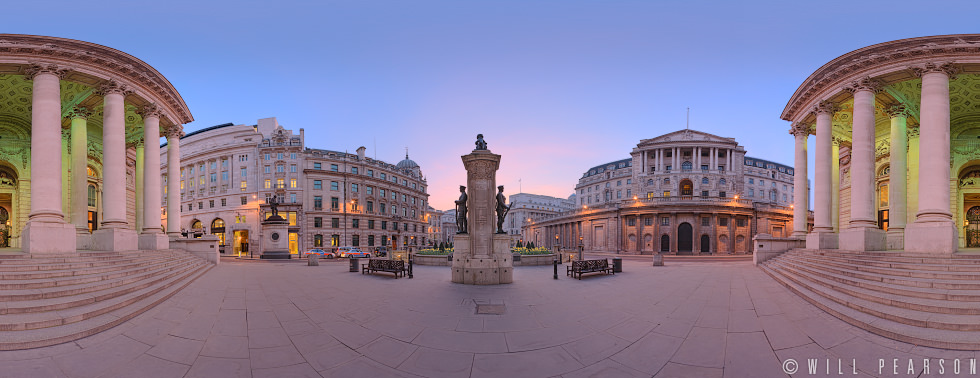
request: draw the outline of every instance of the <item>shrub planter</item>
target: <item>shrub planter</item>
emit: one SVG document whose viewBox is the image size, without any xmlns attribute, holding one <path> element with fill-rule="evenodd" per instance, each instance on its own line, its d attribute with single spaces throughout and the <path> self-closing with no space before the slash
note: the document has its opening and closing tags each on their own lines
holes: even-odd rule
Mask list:
<svg viewBox="0 0 980 378">
<path fill-rule="evenodd" d="M 413 257 L 413 264 L 417 265 L 432 266 L 450 266 L 450 261 L 447 255 L 424 255 L 414 254 Z"/>
<path fill-rule="evenodd" d="M 514 258 L 514 265 L 528 266 L 547 265 L 551 265 L 555 258 L 555 254 L 543 254 L 539 255 L 521 255 L 520 260 Z"/>
</svg>

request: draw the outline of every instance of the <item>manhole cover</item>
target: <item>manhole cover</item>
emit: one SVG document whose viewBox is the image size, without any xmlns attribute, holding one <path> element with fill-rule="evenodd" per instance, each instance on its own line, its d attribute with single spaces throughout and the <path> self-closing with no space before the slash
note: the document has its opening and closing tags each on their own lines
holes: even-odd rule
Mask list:
<svg viewBox="0 0 980 378">
<path fill-rule="evenodd" d="M 504 314 L 505 310 L 505 304 L 477 304 L 477 314 L 486 314 L 499 315 Z"/>
</svg>

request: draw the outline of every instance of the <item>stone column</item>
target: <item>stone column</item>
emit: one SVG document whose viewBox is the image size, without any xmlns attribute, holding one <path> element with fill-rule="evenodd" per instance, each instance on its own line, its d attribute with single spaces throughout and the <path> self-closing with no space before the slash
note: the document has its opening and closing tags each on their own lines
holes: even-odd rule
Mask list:
<svg viewBox="0 0 980 378">
<path fill-rule="evenodd" d="M 143 250 L 159 250 L 169 248 L 169 239 L 162 231 L 161 220 L 162 190 L 161 186 L 160 159 L 160 134 L 159 125 L 161 113 L 157 105 L 146 105 L 141 112 L 144 123 L 144 145 L 143 152 L 144 172 L 142 186 L 143 214 L 142 227 L 139 239 L 139 248 Z M 173 191 L 179 194 L 179 181 L 177 190 Z M 168 194 L 172 192 L 168 187 Z M 179 170 L 176 177 L 179 179 Z"/>
<path fill-rule="evenodd" d="M 694 165 L 693 170 L 696 172 L 700 172 L 701 162 L 701 147 L 695 147 L 693 153 L 695 154 Z"/>
<path fill-rule="evenodd" d="M 88 230 L 87 203 L 88 176 L 87 169 L 87 117 L 92 113 L 85 107 L 74 107 L 70 112 L 68 117 L 71 121 L 71 149 L 72 177 L 71 181 L 72 189 L 71 207 L 72 211 L 71 219 L 78 235 L 91 236 Z M 77 243 L 78 249 L 88 249 L 88 243 Z M 81 241 L 83 237 L 79 236 L 76 241 Z"/>
<path fill-rule="evenodd" d="M 33 64 L 23 70 L 25 78 L 33 81 L 31 109 L 31 157 L 30 208 L 29 219 L 21 234 L 21 246 L 24 252 L 32 254 L 57 253 L 74 253 L 76 249 L 76 231 L 74 225 L 65 222 L 62 206 L 61 102 L 60 91 L 60 80 L 68 71 L 53 65 L 45 65 Z"/>
<path fill-rule="evenodd" d="M 842 141 L 838 137 L 833 137 L 832 153 L 832 157 L 831 161 L 832 169 L 831 177 L 832 181 L 832 192 L 831 196 L 832 204 L 832 226 L 835 233 L 839 233 L 839 222 L 840 208 L 839 210 L 840 192 L 839 184 L 840 176 L 840 163 L 839 148 Z"/>
<path fill-rule="evenodd" d="M 733 174 L 734 170 L 734 149 L 729 149 L 727 155 L 727 163 L 726 170 L 727 174 Z"/>
<path fill-rule="evenodd" d="M 796 238 L 805 238 L 807 231 L 807 153 L 807 139 L 810 129 L 809 125 L 795 122 L 789 132 L 795 139 L 794 193 L 794 215 L 793 219 L 794 225 L 792 236 Z M 730 150 L 728 155 L 730 159 Z"/>
<path fill-rule="evenodd" d="M 713 171 L 711 172 L 717 171 L 717 158 L 718 148 L 716 147 L 712 147 L 711 149 L 710 147 L 709 167 L 709 171 Z"/>
<path fill-rule="evenodd" d="M 125 128 L 125 111 L 124 98 L 129 92 L 125 86 L 114 81 L 109 81 L 101 85 L 97 93 L 104 97 L 103 120 L 103 213 L 101 227 L 93 233 L 93 249 L 105 251 L 128 251 L 137 249 L 138 241 L 136 232 L 128 228 L 126 216 L 126 151 Z"/>
<path fill-rule="evenodd" d="M 851 174 L 851 217 L 848 229 L 841 232 L 839 238 L 840 249 L 858 251 L 878 251 L 886 249 L 886 236 L 884 231 L 878 229 L 874 212 L 874 193 L 875 127 L 874 98 L 880 84 L 869 78 L 854 82 L 845 89 L 853 94 L 854 103 L 852 133 Z"/>
<path fill-rule="evenodd" d="M 496 204 L 495 198 L 498 191 L 496 184 L 496 174 L 501 156 L 484 149 L 474 149 L 470 154 L 462 156 L 464 166 L 467 171 L 467 204 L 468 234 L 456 235 L 454 258 L 452 264 L 452 282 L 457 283 L 483 285 L 513 283 L 513 276 L 509 237 L 505 234 L 495 234 L 496 218 L 495 208 Z M 553 233 L 545 236 L 550 238 L 561 229 L 557 224 L 551 227 Z"/>
<path fill-rule="evenodd" d="M 907 226 L 905 233 L 905 250 L 912 252 L 924 252 L 942 254 L 950 254 L 958 251 L 958 231 L 950 210 L 950 126 L 949 81 L 957 69 L 947 62 L 946 64 L 928 64 L 914 70 L 922 79 L 921 104 L 920 111 L 918 210 L 915 221 Z"/>
<path fill-rule="evenodd" d="M 887 232 L 887 249 L 904 250 L 904 231 L 906 223 L 907 179 L 907 119 L 909 115 L 908 109 L 903 104 L 889 108 L 888 113 L 891 121 L 890 146 L 889 208 L 889 226 Z"/>
<path fill-rule="evenodd" d="M 815 176 L 814 188 L 815 202 L 814 213 L 815 217 L 814 230 L 807 237 L 807 249 L 836 249 L 838 245 L 837 235 L 833 233 L 832 218 L 832 198 L 833 194 L 832 187 L 832 127 L 831 118 L 836 109 L 835 104 L 825 101 L 814 107 L 814 113 L 816 113 Z M 794 188 L 799 184 L 794 181 Z M 805 176 L 803 181 L 805 186 Z"/>
<path fill-rule="evenodd" d="M 181 226 L 180 225 L 181 203 L 180 184 L 181 178 L 180 174 L 181 165 L 179 146 L 179 140 L 184 134 L 180 125 L 177 125 L 167 128 L 167 165 L 168 185 L 167 208 L 167 235 L 172 239 L 180 237 Z"/>
</svg>

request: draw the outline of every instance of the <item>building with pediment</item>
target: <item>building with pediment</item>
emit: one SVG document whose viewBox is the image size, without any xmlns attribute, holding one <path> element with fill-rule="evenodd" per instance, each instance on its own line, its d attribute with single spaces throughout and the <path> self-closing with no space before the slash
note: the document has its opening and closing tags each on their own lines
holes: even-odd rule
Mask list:
<svg viewBox="0 0 980 378">
<path fill-rule="evenodd" d="M 794 168 L 767 160 L 746 156 L 746 150 L 734 140 L 698 131 L 685 129 L 649 139 L 641 140 L 627 158 L 592 167 L 583 174 L 575 188 L 575 210 L 534 219 L 523 229 L 523 237 L 539 245 L 572 248 L 581 244 L 586 250 L 630 254 L 651 254 L 657 252 L 685 254 L 748 253 L 752 251 L 751 240 L 756 234 L 764 233 L 779 237 L 788 236 L 793 227 L 794 201 L 802 201 L 802 211 L 806 214 L 806 195 L 799 198 L 793 195 L 798 178 Z M 805 174 L 802 185 L 806 186 Z"/>
</svg>

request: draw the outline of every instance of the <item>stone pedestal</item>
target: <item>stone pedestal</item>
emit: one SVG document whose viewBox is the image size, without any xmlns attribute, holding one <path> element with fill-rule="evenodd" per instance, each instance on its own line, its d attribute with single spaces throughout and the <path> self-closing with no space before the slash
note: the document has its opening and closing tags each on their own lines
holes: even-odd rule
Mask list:
<svg viewBox="0 0 980 378">
<path fill-rule="evenodd" d="M 881 251 L 886 250 L 886 232 L 880 229 L 871 227 L 859 227 L 842 230 L 839 235 L 839 249 L 854 251 Z"/>
<path fill-rule="evenodd" d="M 169 238 L 166 234 L 160 233 L 144 233 L 139 235 L 138 240 L 139 250 L 160 250 L 169 248 Z"/>
<path fill-rule="evenodd" d="M 890 229 L 885 233 L 887 233 L 886 242 L 886 246 L 888 250 L 904 250 L 904 229 Z"/>
<path fill-rule="evenodd" d="M 455 235 L 452 268 L 452 282 L 457 283 L 479 285 L 507 284 L 513 282 L 513 258 L 510 248 L 510 237 L 505 234 L 496 234 L 496 188 L 495 175 L 499 166 L 500 156 L 492 153 L 488 150 L 475 150 L 470 154 L 461 157 L 467 172 L 467 184 L 468 233 Z"/>
<path fill-rule="evenodd" d="M 816 231 L 808 234 L 806 238 L 806 249 L 838 249 L 839 243 L 838 238 L 838 234 L 833 232 L 820 232 Z"/>
<path fill-rule="evenodd" d="M 92 244 L 93 250 L 106 251 L 132 251 L 138 249 L 138 235 L 134 230 L 116 227 L 96 229 L 92 234 Z"/>
<path fill-rule="evenodd" d="M 933 253 L 947 255 L 957 252 L 958 248 L 958 231 L 953 222 L 916 222 L 906 225 L 904 232 L 904 250 L 908 252 Z"/>
<path fill-rule="evenodd" d="M 33 254 L 56 253 L 72 253 L 76 252 L 76 234 L 75 227 L 71 224 L 60 222 L 52 222 L 30 221 L 24 228 L 21 234 L 21 244 L 23 251 Z"/>
<path fill-rule="evenodd" d="M 290 254 L 288 246 L 288 221 L 277 215 L 268 218 L 267 220 L 262 222 L 263 253 L 260 256 L 261 259 L 290 259 Z"/>
</svg>

